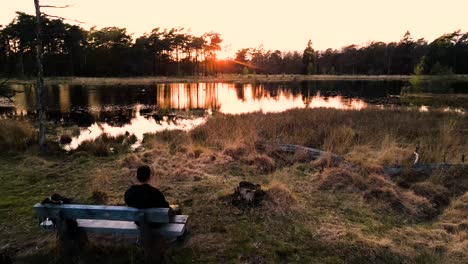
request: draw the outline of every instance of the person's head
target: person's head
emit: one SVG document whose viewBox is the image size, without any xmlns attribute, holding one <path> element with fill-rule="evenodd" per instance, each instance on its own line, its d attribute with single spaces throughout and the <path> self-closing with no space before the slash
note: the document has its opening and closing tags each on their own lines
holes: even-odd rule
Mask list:
<svg viewBox="0 0 468 264">
<path fill-rule="evenodd" d="M 140 183 L 146 183 L 151 179 L 152 171 L 151 173 L 151 168 L 147 165 L 143 165 L 139 167 L 138 166 L 137 173 L 137 178 Z"/>
</svg>

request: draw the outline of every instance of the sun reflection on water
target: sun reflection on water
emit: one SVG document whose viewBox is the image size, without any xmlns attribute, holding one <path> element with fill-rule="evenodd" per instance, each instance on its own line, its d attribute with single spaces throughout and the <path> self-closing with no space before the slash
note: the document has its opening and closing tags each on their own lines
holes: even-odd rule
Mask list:
<svg viewBox="0 0 468 264">
<path fill-rule="evenodd" d="M 370 89 L 363 92 L 361 83 L 357 89 L 350 87 L 341 90 L 335 88 L 328 83 L 318 84 L 308 83 L 304 84 L 284 83 L 255 84 L 215 83 L 167 83 L 143 86 L 78 86 L 60 85 L 47 87 L 47 98 L 48 118 L 65 126 L 77 125 L 81 127 L 80 134 L 73 138 L 67 148 L 74 149 L 85 140 L 91 140 L 95 139 L 104 133 L 114 136 L 127 133 L 134 134 L 140 143 L 145 133 L 153 133 L 167 129 L 177 129 L 188 130 L 203 123 L 211 113 L 240 114 L 255 112 L 280 112 L 296 108 L 317 108 L 321 107 L 348 110 L 361 110 L 369 107 L 386 108 L 401 107 L 397 105 L 386 105 L 362 99 L 378 90 Z M 2 108 L 0 114 L 6 116 L 34 116 L 36 94 L 33 88 L 25 86 L 15 86 L 15 90 L 25 90 L 14 97 L 14 105 Z M 433 111 L 429 106 L 419 106 L 419 111 Z M 451 107 L 444 111 L 455 111 Z M 385 95 L 378 95 L 383 98 L 388 94 L 384 91 Z M 195 115 L 189 114 L 194 111 L 199 113 Z"/>
<path fill-rule="evenodd" d="M 104 133 L 114 137 L 120 135 L 127 133 L 136 135 L 137 143 L 132 146 L 134 148 L 138 147 L 141 143 L 145 133 L 154 133 L 165 130 L 179 129 L 182 130 L 188 130 L 196 126 L 201 124 L 205 121 L 206 117 L 202 117 L 186 119 L 170 119 L 166 116 L 159 122 L 152 118 L 148 118 L 140 114 L 141 105 L 135 105 L 135 117 L 131 119 L 130 123 L 122 126 L 114 126 L 107 123 L 94 123 L 90 126 L 84 129 L 82 129 L 79 136 L 73 137 L 71 143 L 65 147 L 69 150 L 77 148 L 81 143 L 87 140 L 94 140 Z"/>
</svg>

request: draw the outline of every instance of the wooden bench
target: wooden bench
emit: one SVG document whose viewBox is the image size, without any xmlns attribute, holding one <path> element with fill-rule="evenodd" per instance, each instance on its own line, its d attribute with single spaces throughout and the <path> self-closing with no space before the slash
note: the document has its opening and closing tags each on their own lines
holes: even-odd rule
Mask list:
<svg viewBox="0 0 468 264">
<path fill-rule="evenodd" d="M 123 206 L 84 205 L 74 204 L 65 204 L 59 205 L 39 203 L 33 206 L 39 219 L 54 219 L 55 225 L 50 221 L 42 221 L 41 226 L 46 229 L 57 230 L 59 244 L 73 239 L 78 244 L 77 236 L 70 237 L 70 227 L 68 223 L 72 220 L 76 221 L 78 230 L 86 235 L 86 233 L 100 233 L 123 234 L 139 236 L 143 247 L 146 251 L 152 251 L 151 247 L 154 241 L 158 240 L 162 237 L 166 239 L 173 239 L 181 237 L 186 232 L 187 215 L 171 215 L 169 208 L 161 208 L 139 209 Z M 62 252 L 67 256 L 71 252 Z M 70 248 L 69 245 L 64 248 Z M 75 245 L 71 248 L 77 248 Z"/>
</svg>

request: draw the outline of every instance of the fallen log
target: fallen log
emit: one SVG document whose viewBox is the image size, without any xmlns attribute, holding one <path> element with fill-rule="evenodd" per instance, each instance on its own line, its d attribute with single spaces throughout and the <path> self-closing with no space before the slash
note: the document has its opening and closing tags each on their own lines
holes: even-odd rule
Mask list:
<svg viewBox="0 0 468 264">
<path fill-rule="evenodd" d="M 396 177 L 400 176 L 405 172 L 430 175 L 431 174 L 435 171 L 448 170 L 448 169 L 460 167 L 461 168 L 465 165 L 463 164 L 456 164 L 438 163 L 435 163 L 431 164 L 416 164 L 410 167 L 400 166 L 396 165 L 392 166 L 385 166 L 383 169 L 384 173 L 392 177 Z"/>
<path fill-rule="evenodd" d="M 298 145 L 288 144 L 282 144 L 270 142 L 258 141 L 254 143 L 257 150 L 266 152 L 275 151 L 279 150 L 287 153 L 294 154 L 298 152 L 302 152 L 307 154 L 311 160 L 315 160 L 323 156 L 330 156 L 334 164 L 337 164 L 343 161 L 345 159 L 343 157 L 332 153 L 317 149 L 302 146 Z"/>
<path fill-rule="evenodd" d="M 329 155 L 333 162 L 333 164 L 337 165 L 344 161 L 344 157 L 336 154 L 313 148 L 306 147 L 298 145 L 288 144 L 283 144 L 271 142 L 258 141 L 254 143 L 257 150 L 266 152 L 275 151 L 279 150 L 287 153 L 294 154 L 300 151 L 308 154 L 311 160 L 315 160 L 323 156 Z M 391 177 L 397 177 L 401 175 L 405 172 L 430 175 L 435 171 L 445 170 L 456 167 L 461 167 L 466 166 L 462 163 L 463 164 L 431 163 L 433 164 L 420 164 L 416 163 L 410 167 L 398 165 L 384 166 L 383 172 Z"/>
</svg>

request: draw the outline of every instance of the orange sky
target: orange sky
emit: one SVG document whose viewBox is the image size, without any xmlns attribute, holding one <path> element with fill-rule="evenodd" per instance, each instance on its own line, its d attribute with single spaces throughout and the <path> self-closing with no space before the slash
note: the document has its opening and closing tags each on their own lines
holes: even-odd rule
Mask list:
<svg viewBox="0 0 468 264">
<path fill-rule="evenodd" d="M 309 38 L 313 40 L 315 49 L 338 48 L 351 44 L 364 44 L 369 41 L 374 40 L 389 42 L 400 40 L 406 30 L 410 31 L 414 38 L 424 38 L 432 40 L 444 33 L 448 33 L 460 29 L 464 32 L 468 31 L 468 20 L 465 15 L 468 8 L 468 0 L 394 0 L 390 1 L 374 0 L 328 0 L 324 1 L 308 0 L 290 0 L 286 1 L 270 0 L 136 0 L 130 1 L 118 0 L 41 0 L 42 4 L 75 4 L 72 8 L 47 10 L 50 13 L 87 22 L 81 26 L 88 29 L 95 24 L 99 27 L 110 26 L 126 27 L 135 37 L 156 27 L 168 28 L 175 27 L 191 28 L 192 34 L 200 35 L 205 32 L 214 31 L 222 34 L 223 46 L 229 45 L 223 56 L 234 54 L 236 50 L 245 47 L 256 47 L 263 44 L 266 49 L 293 50 L 303 51 Z M 0 24 L 7 24 L 13 19 L 15 10 L 33 13 L 33 0 L 2 0 L 0 11 Z"/>
</svg>

